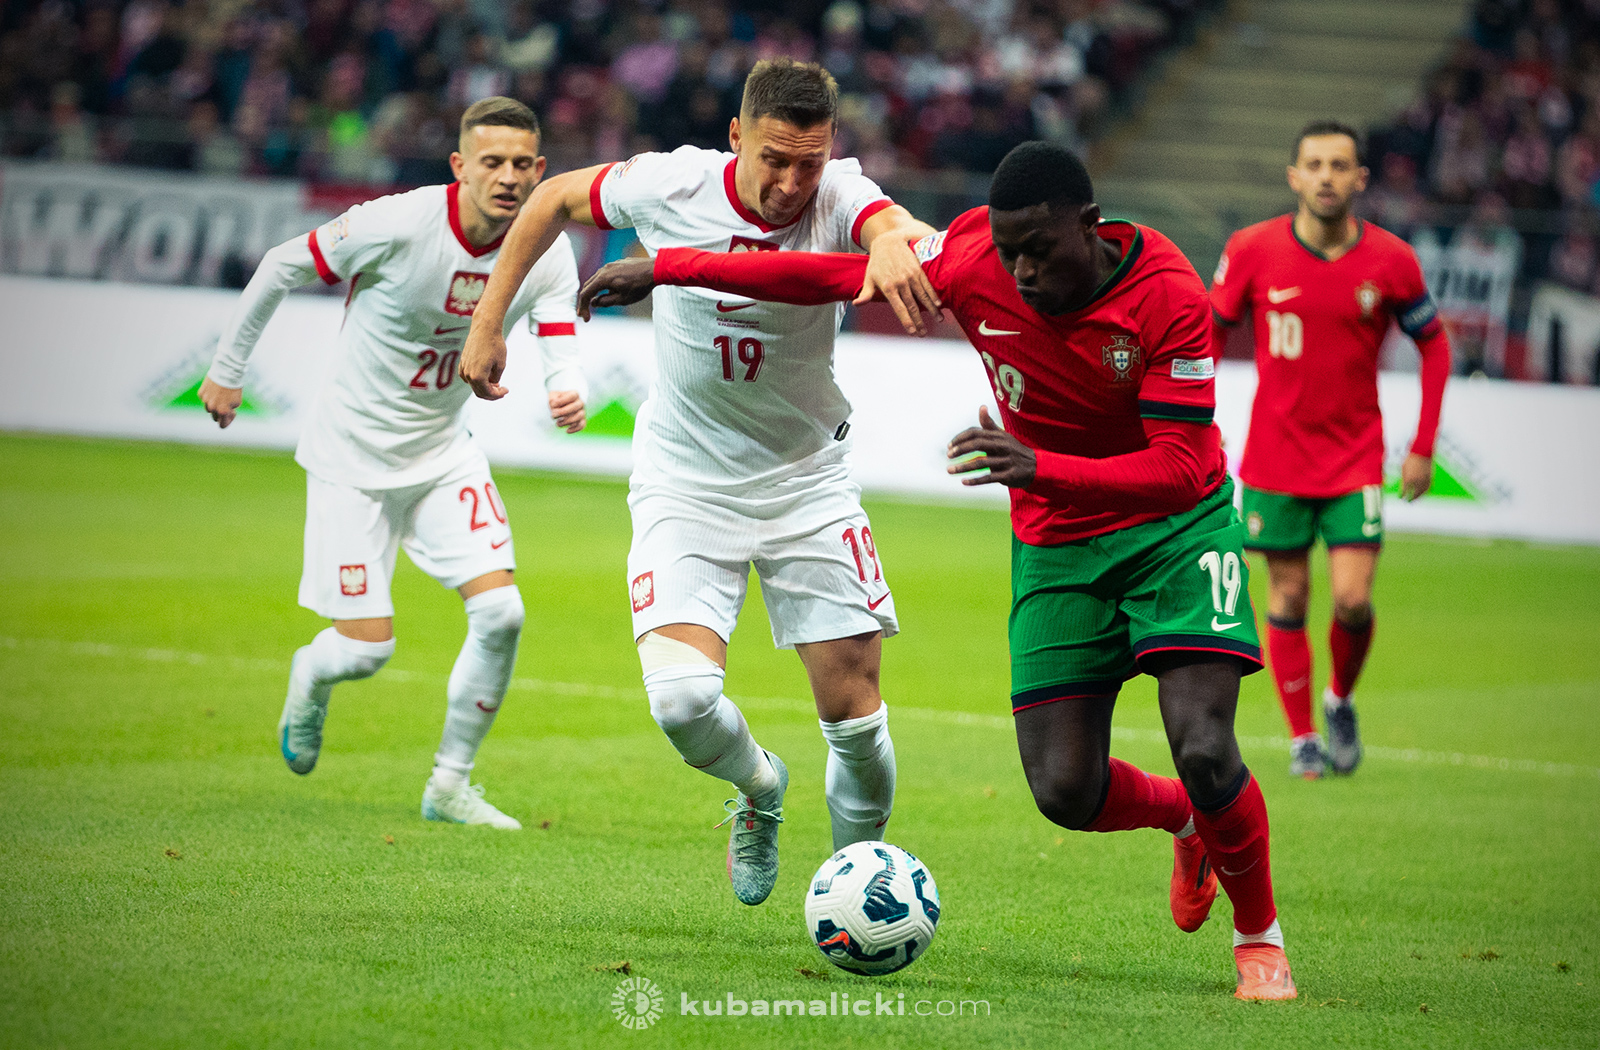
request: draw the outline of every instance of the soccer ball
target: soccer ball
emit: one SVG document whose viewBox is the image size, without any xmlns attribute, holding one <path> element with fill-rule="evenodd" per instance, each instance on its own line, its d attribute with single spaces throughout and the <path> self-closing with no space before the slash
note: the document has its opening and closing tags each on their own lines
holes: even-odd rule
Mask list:
<svg viewBox="0 0 1600 1050">
<path fill-rule="evenodd" d="M 911 853 L 882 841 L 864 841 L 847 845 L 822 864 L 807 889 L 804 911 L 808 932 L 828 961 L 843 970 L 865 976 L 879 976 L 903 969 L 925 952 L 932 940 L 941 914 L 937 887 L 927 867 Z"/>
</svg>

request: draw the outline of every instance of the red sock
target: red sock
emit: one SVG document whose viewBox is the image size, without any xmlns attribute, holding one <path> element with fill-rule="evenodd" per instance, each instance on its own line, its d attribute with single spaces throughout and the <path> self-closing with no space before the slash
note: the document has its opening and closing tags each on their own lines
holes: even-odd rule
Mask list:
<svg viewBox="0 0 1600 1050">
<path fill-rule="evenodd" d="M 1268 815 L 1257 780 L 1250 774 L 1247 784 L 1231 804 L 1220 811 L 1207 814 L 1197 808 L 1193 810 L 1196 829 L 1205 845 L 1207 856 L 1234 907 L 1234 928 L 1248 936 L 1265 932 L 1276 918 L 1270 870 Z"/>
<path fill-rule="evenodd" d="M 1302 620 L 1295 627 L 1279 626 L 1282 622 L 1268 618 L 1268 653 L 1281 704 L 1293 738 L 1314 732 L 1310 689 L 1312 665 L 1312 656 Z"/>
<path fill-rule="evenodd" d="M 1148 774 L 1131 764 L 1115 758 L 1110 758 L 1110 783 L 1101 812 L 1084 830 L 1098 832 L 1120 831 L 1149 827 L 1160 828 L 1175 834 L 1184 828 L 1190 818 L 1192 807 L 1179 779 Z"/>
<path fill-rule="evenodd" d="M 1345 626 L 1335 619 L 1330 630 L 1330 644 L 1332 659 L 1330 687 L 1335 694 L 1342 698 L 1350 696 L 1363 667 L 1371 642 L 1376 620 L 1370 619 L 1363 628 L 1353 629 Z"/>
</svg>

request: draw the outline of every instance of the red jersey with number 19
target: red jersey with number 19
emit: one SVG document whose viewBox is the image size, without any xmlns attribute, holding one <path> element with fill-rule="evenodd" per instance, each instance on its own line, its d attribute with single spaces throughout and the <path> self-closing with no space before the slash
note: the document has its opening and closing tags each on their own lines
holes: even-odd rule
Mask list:
<svg viewBox="0 0 1600 1050">
<path fill-rule="evenodd" d="M 1241 479 L 1251 487 L 1306 498 L 1330 498 L 1383 482 L 1384 447 L 1377 378 L 1379 351 L 1392 320 L 1417 341 L 1424 355 L 1424 411 L 1414 450 L 1430 456 L 1448 362 L 1448 344 L 1439 335 L 1441 328 L 1414 252 L 1404 240 L 1368 222 L 1361 223 L 1357 244 L 1332 261 L 1298 239 L 1291 214 L 1238 230 L 1228 242 L 1209 293 L 1217 321 L 1225 325 L 1238 324 L 1246 311 L 1254 312 L 1255 354 L 1259 380 L 1241 466 Z M 1443 370 L 1430 358 L 1444 355 Z"/>
<path fill-rule="evenodd" d="M 1210 426 L 1214 411 L 1214 369 L 1209 349 L 1210 327 L 1204 287 L 1193 267 L 1170 240 L 1154 229 L 1119 220 L 1101 222 L 1098 235 L 1121 248 L 1122 261 L 1082 309 L 1047 317 L 1023 302 L 991 239 L 987 207 L 961 214 L 947 230 L 918 242 L 915 248 L 924 270 L 988 367 L 1006 431 L 1040 454 L 1040 476 L 1046 476 L 1048 453 L 1103 460 L 1148 448 L 1143 419 L 1175 420 Z M 1045 493 L 1015 487 L 1010 490 L 1014 533 L 1024 542 L 1038 546 L 1069 542 L 1167 517 L 1173 510 L 1085 509 Z M 1212 443 L 1203 492 L 1212 491 L 1226 473 L 1219 446 Z"/>
</svg>

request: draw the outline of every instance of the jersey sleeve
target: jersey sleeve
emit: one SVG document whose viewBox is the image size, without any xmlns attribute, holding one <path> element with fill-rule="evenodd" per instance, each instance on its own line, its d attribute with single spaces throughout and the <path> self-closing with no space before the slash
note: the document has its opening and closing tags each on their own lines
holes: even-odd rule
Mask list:
<svg viewBox="0 0 1600 1050">
<path fill-rule="evenodd" d="M 1215 364 L 1211 348 L 1211 319 L 1203 289 L 1196 280 L 1192 289 L 1169 286 L 1145 305 L 1148 312 L 1141 327 L 1147 356 L 1144 374 L 1140 384 L 1138 404 L 1141 418 L 1210 424 L 1215 410 Z"/>
<path fill-rule="evenodd" d="M 1217 265 L 1209 293 L 1210 307 L 1214 318 L 1224 326 L 1233 326 L 1240 322 L 1249 305 L 1250 277 L 1247 266 L 1239 259 L 1241 246 L 1239 234 L 1234 234 L 1227 243 Z"/>
<path fill-rule="evenodd" d="M 606 165 L 597 175 L 590 187 L 590 209 L 595 225 L 602 230 L 648 227 L 654 224 L 654 216 L 676 196 L 693 191 L 703 180 L 703 166 L 687 151 L 700 152 L 686 147 L 669 154 L 656 152 L 638 154 L 623 162 Z"/>
<path fill-rule="evenodd" d="M 542 278 L 539 290 L 528 313 L 529 328 L 537 338 L 544 369 L 546 390 L 576 390 L 587 401 L 587 381 L 581 369 L 576 328 L 575 300 L 579 286 L 575 256 L 569 239 L 563 233 L 540 260 L 534 275 Z"/>
<path fill-rule="evenodd" d="M 942 299 L 949 299 L 952 293 L 951 271 L 954 265 L 944 251 L 950 230 L 941 230 L 912 243 L 912 249 L 930 283 Z"/>
<path fill-rule="evenodd" d="M 307 242 L 317 274 L 326 284 L 333 285 L 358 273 L 370 271 L 391 254 L 398 242 L 405 224 L 396 220 L 397 205 L 389 198 L 380 198 L 354 207 L 308 234 Z"/>
<path fill-rule="evenodd" d="M 845 252 L 860 250 L 862 227 L 872 216 L 894 204 L 876 183 L 861 173 L 859 162 L 851 159 L 829 161 L 818 191 L 815 205 L 828 233 L 826 245 L 819 250 Z"/>
<path fill-rule="evenodd" d="M 1437 308 L 1427 288 L 1418 257 L 1408 246 L 1401 246 L 1395 278 L 1395 286 L 1391 293 L 1391 300 L 1387 305 L 1403 332 L 1415 340 L 1423 340 L 1443 330 Z"/>
</svg>

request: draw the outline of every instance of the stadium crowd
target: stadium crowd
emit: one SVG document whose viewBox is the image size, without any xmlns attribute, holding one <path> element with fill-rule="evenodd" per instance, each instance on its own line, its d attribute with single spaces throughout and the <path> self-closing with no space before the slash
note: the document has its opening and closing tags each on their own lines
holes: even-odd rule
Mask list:
<svg viewBox="0 0 1600 1050">
<path fill-rule="evenodd" d="M 482 97 L 505 93 L 532 104 L 543 119 L 552 169 L 560 170 L 682 144 L 724 147 L 744 75 L 757 59 L 779 55 L 822 61 L 840 79 L 843 96 L 839 151 L 860 157 L 870 176 L 891 182 L 897 173 L 948 170 L 988 173 L 1014 144 L 1033 137 L 1077 146 L 1161 49 L 1186 37 L 1210 0 L 800 0 L 779 6 L 740 0 L 150 0 L 8 0 L 0 9 L 0 97 L 5 155 L 113 162 L 217 174 L 293 175 L 328 182 L 405 185 L 439 181 L 461 110 Z"/>
<path fill-rule="evenodd" d="M 1600 257 L 1596 236 L 1600 207 L 1600 3 L 1595 0 L 1477 0 L 1469 23 L 1446 62 L 1428 78 L 1419 97 L 1390 125 L 1372 130 L 1369 151 L 1374 167 L 1374 189 L 1366 195 L 1366 208 L 1375 221 L 1409 238 L 1426 226 L 1462 224 L 1487 245 L 1519 239 L 1524 278 L 1544 278 L 1578 291 L 1600 296 Z"/>
</svg>

